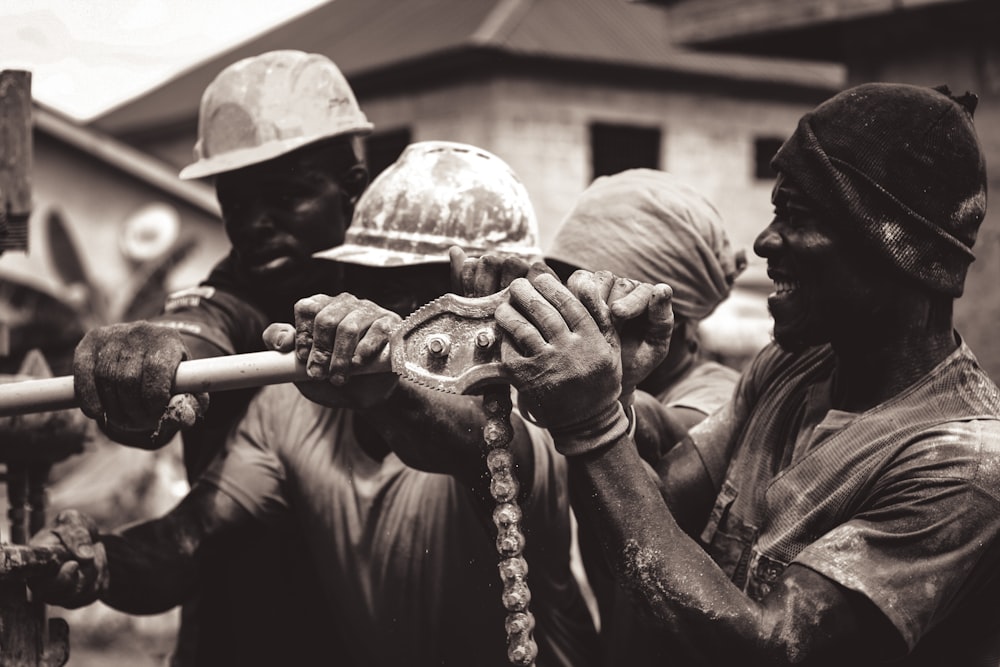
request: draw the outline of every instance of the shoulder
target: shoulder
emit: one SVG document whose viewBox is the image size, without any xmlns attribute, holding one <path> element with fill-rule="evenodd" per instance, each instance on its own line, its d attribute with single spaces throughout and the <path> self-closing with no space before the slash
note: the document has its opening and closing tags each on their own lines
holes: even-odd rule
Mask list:
<svg viewBox="0 0 1000 667">
<path fill-rule="evenodd" d="M 911 478 L 923 478 L 952 479 L 976 488 L 995 500 L 1000 501 L 1000 419 L 971 419 L 960 421 L 946 421 L 923 430 L 902 449 L 893 461 L 892 470 L 897 474 L 903 474 Z"/>
</svg>

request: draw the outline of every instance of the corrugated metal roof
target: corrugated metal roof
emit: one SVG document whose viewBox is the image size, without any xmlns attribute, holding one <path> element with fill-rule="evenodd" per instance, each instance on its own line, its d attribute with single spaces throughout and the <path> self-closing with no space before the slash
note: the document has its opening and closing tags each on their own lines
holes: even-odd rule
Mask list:
<svg viewBox="0 0 1000 667">
<path fill-rule="evenodd" d="M 517 56 L 662 69 L 709 77 L 720 77 L 834 89 L 842 84 L 843 73 L 835 66 L 697 53 L 670 47 L 665 12 L 657 7 L 618 0 L 362 0 L 335 0 L 196 66 L 138 98 L 113 109 L 93 122 L 111 132 L 132 131 L 191 119 L 196 113 L 202 91 L 223 67 L 241 58 L 280 48 L 293 48 L 329 55 L 352 81 L 377 72 L 384 72 L 419 59 L 447 53 L 460 56 L 463 50 L 487 48 Z"/>
</svg>

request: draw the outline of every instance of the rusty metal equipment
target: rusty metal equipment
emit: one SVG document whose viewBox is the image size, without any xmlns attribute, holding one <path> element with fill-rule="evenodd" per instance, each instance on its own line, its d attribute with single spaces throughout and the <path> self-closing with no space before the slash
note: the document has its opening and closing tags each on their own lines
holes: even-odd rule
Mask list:
<svg viewBox="0 0 1000 667">
<path fill-rule="evenodd" d="M 57 412 L 23 418 L 0 419 L 0 461 L 4 466 L 3 478 L 7 491 L 10 540 L 16 544 L 25 544 L 31 533 L 45 524 L 45 485 L 51 465 L 83 447 L 83 421 L 75 410 L 72 415 Z M 10 250 L 24 251 L 28 250 L 28 221 L 31 211 L 32 119 L 31 74 L 23 70 L 2 70 L 0 74 L 0 253 Z M 45 606 L 30 599 L 25 582 L 25 571 L 12 567 L 10 576 L 0 576 L 0 664 L 12 667 L 58 667 L 68 660 L 68 626 L 62 619 L 47 619 Z M 38 376 L 51 375 L 40 353 L 30 352 L 21 364 L 21 373 Z M 0 356 L 10 355 L 7 322 L 0 322 Z"/>
<path fill-rule="evenodd" d="M 45 605 L 32 601 L 28 595 L 25 582 L 31 575 L 53 570 L 67 558 L 62 550 L 26 547 L 29 537 L 46 524 L 46 481 L 53 464 L 83 450 L 87 421 L 78 410 L 62 410 L 0 418 L 0 460 L 5 466 L 4 480 L 6 485 L 11 544 L 0 546 L 0 664 L 16 667 L 55 666 L 64 664 L 68 657 L 68 625 L 61 619 L 47 617 Z M 40 352 L 32 350 L 25 358 L 15 379 L 30 377 L 39 378 L 52 375 Z"/>
</svg>

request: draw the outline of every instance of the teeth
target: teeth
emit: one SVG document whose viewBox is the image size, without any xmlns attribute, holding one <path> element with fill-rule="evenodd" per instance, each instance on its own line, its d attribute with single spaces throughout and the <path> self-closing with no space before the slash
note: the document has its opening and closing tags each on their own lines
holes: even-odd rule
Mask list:
<svg viewBox="0 0 1000 667">
<path fill-rule="evenodd" d="M 776 289 L 777 294 L 781 294 L 791 292 L 797 288 L 797 284 L 795 283 L 780 281 L 775 281 Z"/>
</svg>

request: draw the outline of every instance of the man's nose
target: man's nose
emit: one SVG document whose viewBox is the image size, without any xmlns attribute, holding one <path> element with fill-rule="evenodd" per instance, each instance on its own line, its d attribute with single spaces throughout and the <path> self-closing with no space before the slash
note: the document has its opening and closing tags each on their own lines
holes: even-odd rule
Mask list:
<svg viewBox="0 0 1000 667">
<path fill-rule="evenodd" d="M 771 223 L 757 236 L 754 242 L 753 247 L 755 254 L 763 258 L 767 258 L 774 255 L 780 248 L 782 241 L 781 236 L 774 227 L 774 223 Z"/>
</svg>

